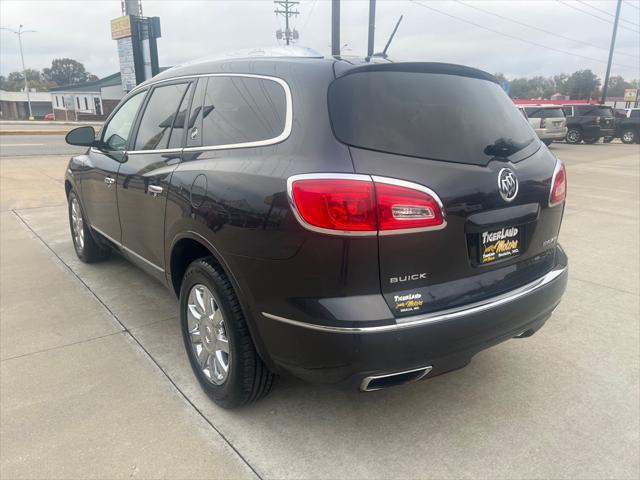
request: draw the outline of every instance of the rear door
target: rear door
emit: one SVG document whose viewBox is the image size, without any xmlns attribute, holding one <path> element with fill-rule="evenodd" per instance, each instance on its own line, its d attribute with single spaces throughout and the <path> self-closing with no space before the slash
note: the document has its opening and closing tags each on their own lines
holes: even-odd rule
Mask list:
<svg viewBox="0 0 640 480">
<path fill-rule="evenodd" d="M 398 317 L 451 307 L 501 293 L 531 281 L 550 270 L 553 264 L 554 248 L 562 216 L 562 206 L 549 207 L 549 196 L 556 159 L 548 150 L 543 148 L 525 119 L 498 85 L 487 75 L 476 70 L 429 64 L 395 64 L 353 70 L 335 80 L 329 89 L 329 108 L 334 131 L 339 139 L 350 146 L 356 173 L 403 180 L 427 187 L 440 198 L 446 219 L 445 228 L 409 233 L 380 232 L 379 239 L 380 280 L 382 291 L 390 307 Z"/>
<path fill-rule="evenodd" d="M 119 244 L 121 238 L 121 230 L 118 215 L 116 192 L 116 180 L 118 171 L 125 158 L 125 152 L 136 117 L 147 92 L 143 91 L 130 97 L 123 102 L 103 128 L 100 147 L 91 148 L 88 157 L 81 179 L 82 202 L 87 216 L 92 227 Z"/>
<path fill-rule="evenodd" d="M 119 171 L 117 186 L 118 208 L 122 233 L 122 244 L 137 262 L 159 276 L 163 276 L 164 266 L 164 231 L 165 211 L 168 188 L 172 172 L 180 162 L 184 136 L 184 122 L 192 88 L 189 80 L 175 83 L 163 83 L 151 90 L 138 124 L 137 131 L 133 145 Z"/>
</svg>

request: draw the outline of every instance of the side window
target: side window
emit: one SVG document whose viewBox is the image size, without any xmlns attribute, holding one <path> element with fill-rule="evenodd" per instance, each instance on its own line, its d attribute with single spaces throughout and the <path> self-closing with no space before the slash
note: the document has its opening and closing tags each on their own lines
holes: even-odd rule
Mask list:
<svg viewBox="0 0 640 480">
<path fill-rule="evenodd" d="M 631 110 L 629 117 L 632 118 L 640 118 L 640 110 Z"/>
<path fill-rule="evenodd" d="M 286 96 L 283 86 L 272 80 L 248 77 L 222 76 L 213 76 L 208 79 L 202 110 L 202 146 L 216 146 L 256 142 L 275 138 L 282 134 L 285 128 L 286 114 Z"/>
<path fill-rule="evenodd" d="M 204 113 L 203 108 L 204 98 L 206 90 L 208 78 L 199 78 L 195 91 L 190 112 L 187 137 L 187 147 L 196 147 L 202 145 L 202 121 Z M 212 111 L 209 109 L 208 114 Z"/>
<path fill-rule="evenodd" d="M 134 150 L 150 150 L 167 148 L 170 132 L 180 103 L 188 86 L 188 83 L 168 85 L 157 87 L 152 90 L 151 96 L 147 104 L 140 123 L 135 143 Z"/>
<path fill-rule="evenodd" d="M 184 95 L 176 116 L 170 136 L 168 146 L 168 148 L 181 148 L 184 132 L 184 128 L 192 90 L 193 90 L 193 84 L 189 84 Z"/>
<path fill-rule="evenodd" d="M 136 94 L 128 99 L 117 111 L 103 130 L 102 140 L 110 150 L 119 151 L 123 151 L 126 149 L 129 137 L 134 120 L 147 91 Z"/>
<path fill-rule="evenodd" d="M 562 107 L 563 110 L 566 116 L 571 116 L 573 115 L 572 111 L 572 107 Z"/>
</svg>

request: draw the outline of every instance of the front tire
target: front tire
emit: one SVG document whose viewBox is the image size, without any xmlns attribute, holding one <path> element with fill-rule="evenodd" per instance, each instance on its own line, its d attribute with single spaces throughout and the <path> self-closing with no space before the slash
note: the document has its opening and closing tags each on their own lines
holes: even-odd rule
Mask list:
<svg viewBox="0 0 640 480">
<path fill-rule="evenodd" d="M 638 135 L 636 131 L 632 129 L 627 129 L 622 132 L 622 133 L 620 137 L 622 142 L 626 144 L 630 144 L 634 143 L 638 141 Z"/>
<path fill-rule="evenodd" d="M 212 257 L 194 261 L 188 268 L 183 278 L 180 294 L 180 311 L 181 327 L 184 343 L 191 366 L 200 384 L 207 394 L 219 405 L 225 408 L 234 408 L 259 399 L 268 393 L 273 385 L 274 375 L 269 371 L 256 351 L 240 304 L 233 288 L 227 276 L 216 268 Z"/>
<path fill-rule="evenodd" d="M 568 131 L 565 138 L 565 141 L 570 144 L 577 144 L 581 143 L 582 139 L 582 131 L 576 128 L 572 128 L 568 130 Z"/>
<path fill-rule="evenodd" d="M 72 239 L 76 253 L 79 259 L 86 263 L 94 263 L 108 258 L 111 252 L 110 248 L 99 245 L 92 233 L 89 225 L 86 221 L 80 202 L 75 192 L 72 190 L 68 196 L 68 212 Z"/>
</svg>

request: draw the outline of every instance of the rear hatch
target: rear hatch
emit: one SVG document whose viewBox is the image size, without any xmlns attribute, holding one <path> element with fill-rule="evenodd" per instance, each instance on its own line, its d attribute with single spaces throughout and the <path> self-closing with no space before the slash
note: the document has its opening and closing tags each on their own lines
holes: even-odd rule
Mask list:
<svg viewBox="0 0 640 480">
<path fill-rule="evenodd" d="M 557 160 L 539 141 L 527 121 L 490 75 L 474 69 L 446 64 L 407 64 L 395 63 L 357 67 L 342 74 L 330 86 L 328 95 L 331 120 L 337 138 L 349 145 L 356 173 L 403 180 L 426 186 L 440 198 L 446 218 L 446 226 L 440 229 L 378 236 L 381 289 L 389 306 L 398 318 L 462 305 L 500 294 L 531 282 L 553 268 L 556 242 L 564 205 L 548 206 L 551 184 Z M 508 168 L 518 180 L 518 188 L 505 193 L 507 200 L 499 193 L 499 177 Z"/>
</svg>

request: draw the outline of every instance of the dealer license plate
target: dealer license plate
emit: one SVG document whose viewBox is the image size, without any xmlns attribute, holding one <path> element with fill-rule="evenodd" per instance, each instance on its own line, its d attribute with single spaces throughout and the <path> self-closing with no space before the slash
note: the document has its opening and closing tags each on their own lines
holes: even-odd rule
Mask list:
<svg viewBox="0 0 640 480">
<path fill-rule="evenodd" d="M 517 256 L 522 252 L 522 228 L 517 225 L 512 227 L 506 227 L 498 230 L 488 231 L 480 233 L 480 246 L 479 259 L 481 264 L 487 264 Z"/>
</svg>

